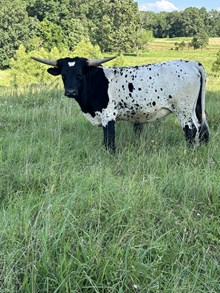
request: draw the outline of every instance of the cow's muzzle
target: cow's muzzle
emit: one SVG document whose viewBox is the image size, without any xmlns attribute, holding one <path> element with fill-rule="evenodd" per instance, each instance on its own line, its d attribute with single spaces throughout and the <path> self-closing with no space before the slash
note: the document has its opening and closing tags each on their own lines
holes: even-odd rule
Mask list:
<svg viewBox="0 0 220 293">
<path fill-rule="evenodd" d="M 66 89 L 65 92 L 65 96 L 69 97 L 70 98 L 74 98 L 78 96 L 78 91 L 74 89 Z"/>
</svg>

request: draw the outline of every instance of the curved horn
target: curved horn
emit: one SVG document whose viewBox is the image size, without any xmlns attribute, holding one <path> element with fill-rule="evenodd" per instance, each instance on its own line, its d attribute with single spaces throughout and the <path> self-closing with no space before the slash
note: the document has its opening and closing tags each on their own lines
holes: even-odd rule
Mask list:
<svg viewBox="0 0 220 293">
<path fill-rule="evenodd" d="M 34 60 L 40 62 L 44 64 L 51 65 L 51 66 L 55 66 L 56 68 L 57 64 L 57 60 L 47 60 L 35 57 L 30 57 Z"/>
<path fill-rule="evenodd" d="M 88 60 L 87 62 L 89 67 L 90 66 L 100 66 L 101 64 L 109 61 L 116 58 L 118 56 L 114 56 L 112 57 L 108 57 L 100 59 Z"/>
</svg>

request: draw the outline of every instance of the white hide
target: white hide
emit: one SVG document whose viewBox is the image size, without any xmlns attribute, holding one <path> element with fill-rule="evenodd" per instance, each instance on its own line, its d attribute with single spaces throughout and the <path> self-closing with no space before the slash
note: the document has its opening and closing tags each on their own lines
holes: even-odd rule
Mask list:
<svg viewBox="0 0 220 293">
<path fill-rule="evenodd" d="M 99 126 L 101 125 L 105 127 L 109 121 L 116 120 L 126 120 L 136 122 L 147 122 L 159 119 L 172 112 L 177 116 L 182 126 L 189 125 L 193 122 L 197 128 L 199 127 L 195 112 L 196 103 L 199 95 L 202 77 L 202 102 L 204 105 L 205 95 L 205 72 L 203 66 L 197 62 L 189 61 L 175 60 L 169 62 L 132 67 L 112 68 L 104 67 L 103 70 L 105 75 L 109 82 L 108 92 L 109 102 L 106 109 L 103 109 L 102 112 L 96 112 L 94 119 L 91 115 L 85 114 L 88 120 L 94 125 Z"/>
</svg>

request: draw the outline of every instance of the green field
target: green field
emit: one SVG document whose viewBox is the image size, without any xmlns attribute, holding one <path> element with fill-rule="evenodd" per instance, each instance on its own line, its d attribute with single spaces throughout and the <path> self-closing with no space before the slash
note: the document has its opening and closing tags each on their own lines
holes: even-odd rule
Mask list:
<svg viewBox="0 0 220 293">
<path fill-rule="evenodd" d="M 0 218 L 0 293 L 53 292 L 167 292 L 179 293 L 192 292 L 220 292 L 220 130 L 219 122 L 220 96 L 220 79 L 211 75 L 210 68 L 220 47 L 213 46 L 207 50 L 189 50 L 179 51 L 163 49 L 155 42 L 148 52 L 139 57 L 126 56 L 127 64 L 136 64 L 173 59 L 196 59 L 203 63 L 208 73 L 207 88 L 207 109 L 210 128 L 210 143 L 195 149 L 187 147 L 182 130 L 176 118 L 172 115 L 161 121 L 145 125 L 144 132 L 138 140 L 132 130 L 132 124 L 125 122 L 118 122 L 116 128 L 117 154 L 113 156 L 104 150 L 102 129 L 93 127 L 83 116 L 75 102 L 63 96 L 63 90 L 40 88 L 36 91 L 30 88 L 22 91 L 2 87 L 0 97 L 0 195 L 1 201 Z M 5 72 L 0 74 L 4 81 Z"/>
</svg>

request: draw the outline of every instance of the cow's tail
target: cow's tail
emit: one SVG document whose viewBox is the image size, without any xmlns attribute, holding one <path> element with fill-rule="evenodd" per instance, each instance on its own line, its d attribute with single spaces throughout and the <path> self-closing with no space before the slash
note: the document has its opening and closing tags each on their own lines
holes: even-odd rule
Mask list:
<svg viewBox="0 0 220 293">
<path fill-rule="evenodd" d="M 205 70 L 202 64 L 201 63 L 197 63 L 197 68 L 200 74 L 200 89 L 198 99 L 197 98 L 196 113 L 197 117 L 200 124 L 199 137 L 200 141 L 208 142 L 209 138 L 209 128 L 206 117 L 207 116 L 205 110 L 205 104 L 206 84 L 206 75 Z"/>
</svg>

